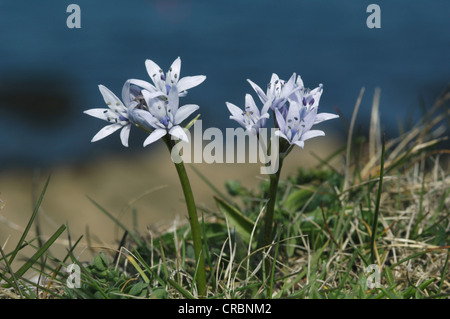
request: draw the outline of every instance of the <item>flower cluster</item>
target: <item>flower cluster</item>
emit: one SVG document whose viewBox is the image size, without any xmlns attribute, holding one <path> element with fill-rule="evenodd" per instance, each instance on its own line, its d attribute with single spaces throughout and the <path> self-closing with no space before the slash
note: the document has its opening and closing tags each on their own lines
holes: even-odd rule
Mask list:
<svg viewBox="0 0 450 319">
<path fill-rule="evenodd" d="M 273 74 L 267 88 L 266 93 L 256 84 L 250 80 L 247 80 L 256 93 L 263 105 L 260 112 L 252 97 L 248 94 L 246 95 L 245 110 L 243 111 L 232 103 L 225 102 L 231 114 L 230 118 L 236 121 L 246 129 L 249 134 L 257 134 L 259 129 L 266 126 L 266 120 L 270 117 L 269 110 L 272 110 L 276 120 L 275 124 L 278 129 L 275 134 L 288 141 L 290 145 L 297 145 L 303 148 L 305 141 L 314 137 L 326 135 L 322 130 L 311 130 L 312 126 L 321 122 L 332 119 L 337 118 L 337 115 L 329 113 L 318 113 L 319 102 L 323 91 L 322 83 L 318 87 L 312 90 L 306 89 L 301 78 L 294 73 L 287 82 L 279 78 L 277 74 Z"/>
<path fill-rule="evenodd" d="M 164 74 L 163 70 L 154 62 L 150 60 L 145 60 L 145 66 L 153 84 L 142 80 L 134 79 L 127 80 L 122 89 L 122 101 L 113 93 L 103 85 L 98 86 L 108 108 L 96 108 L 83 111 L 89 115 L 110 122 L 93 137 L 92 142 L 102 139 L 121 129 L 120 137 L 123 145 L 127 147 L 131 126 L 137 126 L 150 133 L 144 142 L 144 147 L 154 142 L 167 134 L 187 142 L 188 138 L 180 124 L 200 107 L 198 105 L 190 104 L 179 106 L 179 97 L 187 95 L 187 90 L 201 84 L 207 77 L 202 75 L 180 78 L 181 60 L 179 56 L 172 64 L 168 71 Z"/>
</svg>

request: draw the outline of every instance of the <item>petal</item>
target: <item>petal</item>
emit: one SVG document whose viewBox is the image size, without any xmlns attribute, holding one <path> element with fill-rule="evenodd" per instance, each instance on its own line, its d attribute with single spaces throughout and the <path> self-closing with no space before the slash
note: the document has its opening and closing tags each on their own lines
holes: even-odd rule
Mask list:
<svg viewBox="0 0 450 319">
<path fill-rule="evenodd" d="M 177 111 L 179 106 L 179 101 L 178 90 L 176 86 L 173 86 L 170 90 L 168 97 L 168 103 L 169 107 L 171 110 L 172 114 L 176 114 Z"/>
<path fill-rule="evenodd" d="M 123 145 L 123 146 L 128 147 L 128 142 L 131 126 L 131 124 L 127 124 L 129 125 L 124 126 L 121 131 L 120 134 L 121 141 Z"/>
<path fill-rule="evenodd" d="M 273 73 L 271 77 L 270 83 L 274 84 L 274 82 L 279 81 L 279 78 L 277 74 Z"/>
<path fill-rule="evenodd" d="M 127 80 L 124 85 L 122 89 L 122 99 L 123 103 L 127 106 L 131 104 L 130 89 L 130 84 L 131 86 L 130 80 Z"/>
<path fill-rule="evenodd" d="M 130 79 L 129 81 L 130 83 L 140 87 L 144 89 L 150 91 L 148 92 L 153 92 L 157 91 L 155 87 L 151 84 L 148 82 L 142 80 L 136 79 Z"/>
<path fill-rule="evenodd" d="M 190 104 L 186 104 L 179 108 L 175 114 L 174 120 L 174 124 L 177 125 L 179 124 L 194 112 L 199 109 L 199 106 L 198 105 Z"/>
<path fill-rule="evenodd" d="M 110 135 L 121 128 L 122 126 L 121 124 L 117 123 L 109 125 L 108 125 L 104 127 L 92 138 L 91 142 L 95 142 L 106 137 Z"/>
<path fill-rule="evenodd" d="M 238 118 L 242 118 L 243 117 L 242 115 L 243 111 L 240 108 L 233 104 L 229 102 L 226 102 L 226 105 L 228 109 L 233 116 L 234 117 Z"/>
<path fill-rule="evenodd" d="M 308 131 L 303 134 L 302 133 L 301 141 L 305 141 L 312 138 L 320 136 L 325 136 L 325 133 L 323 131 L 319 130 L 312 130 Z"/>
<path fill-rule="evenodd" d="M 93 109 L 85 110 L 83 113 L 106 121 L 108 116 L 106 114 L 108 113 L 109 109 L 103 108 L 97 108 Z"/>
<path fill-rule="evenodd" d="M 268 111 L 272 103 L 269 101 L 267 101 L 263 106 L 262 110 L 261 111 L 261 116 L 264 116 L 265 114 L 269 115 L 266 117 L 268 118 L 271 116 L 268 113 Z"/>
<path fill-rule="evenodd" d="M 202 75 L 197 75 L 199 76 L 190 76 L 184 77 L 179 80 L 177 84 L 178 90 L 180 92 L 182 92 L 199 85 L 206 79 L 206 76 Z"/>
<path fill-rule="evenodd" d="M 158 140 L 167 134 L 167 131 L 164 129 L 155 129 L 145 140 L 143 145 L 144 147 Z"/>
<path fill-rule="evenodd" d="M 290 143 L 291 143 L 290 139 L 280 130 L 276 130 L 278 131 L 275 131 L 274 135 L 275 133 L 275 135 L 285 139 L 286 140 Z"/>
<path fill-rule="evenodd" d="M 233 120 L 234 120 L 240 124 L 241 126 L 246 127 L 246 123 L 242 120 L 242 116 L 240 117 L 236 117 L 232 115 L 233 116 L 228 117 Z"/>
<path fill-rule="evenodd" d="M 280 129 L 280 130 L 284 132 L 286 127 L 286 123 L 285 120 L 282 115 L 278 109 L 275 109 L 275 114 L 276 120 Z"/>
<path fill-rule="evenodd" d="M 252 80 L 247 79 L 247 80 L 255 91 L 263 104 L 265 104 L 267 102 L 267 98 L 265 93 L 263 91 L 258 85 L 251 81 Z"/>
<path fill-rule="evenodd" d="M 284 92 L 286 92 L 287 96 L 289 96 L 292 92 L 293 88 L 294 89 L 296 77 L 296 73 L 293 73 L 293 74 L 290 78 L 286 83 L 283 88 Z"/>
<path fill-rule="evenodd" d="M 160 91 L 158 91 L 150 92 L 146 90 L 141 90 L 142 94 L 149 108 L 152 103 L 151 104 L 151 100 L 157 97 L 164 95 L 164 93 Z"/>
<path fill-rule="evenodd" d="M 295 142 L 293 143 L 297 145 L 303 149 L 304 147 L 304 141 L 303 141 L 300 140 Z"/>
<path fill-rule="evenodd" d="M 156 63 L 151 60 L 147 59 L 145 62 L 146 69 L 150 77 L 158 90 L 165 92 L 165 82 L 161 77 L 165 78 L 162 70 Z"/>
<path fill-rule="evenodd" d="M 102 85 L 98 85 L 99 89 L 103 97 L 106 104 L 112 109 L 116 109 L 119 107 L 125 108 L 124 107 L 124 106 L 118 97 L 112 92 L 109 89 Z"/>
<path fill-rule="evenodd" d="M 177 59 L 175 59 L 167 73 L 167 77 L 166 81 L 170 81 L 170 85 L 176 84 L 178 82 L 180 75 L 181 64 L 181 60 L 179 56 Z"/>
<path fill-rule="evenodd" d="M 253 98 L 250 94 L 246 94 L 245 97 L 245 106 L 247 111 L 247 108 L 259 117 L 260 113 Z"/>
<path fill-rule="evenodd" d="M 189 140 L 186 134 L 182 128 L 180 126 L 176 125 L 169 130 L 169 134 L 183 141 L 188 143 L 189 141 Z"/>
<path fill-rule="evenodd" d="M 133 112 L 133 116 L 136 123 L 137 124 L 143 127 L 149 129 L 156 128 L 160 127 L 155 123 L 159 123 L 158 119 L 154 117 L 151 113 L 145 110 L 142 110 L 138 109 Z"/>
<path fill-rule="evenodd" d="M 339 118 L 339 116 L 335 114 L 329 113 L 318 113 L 315 118 L 314 123 L 315 124 L 321 123 L 321 122 L 332 119 Z"/>
</svg>

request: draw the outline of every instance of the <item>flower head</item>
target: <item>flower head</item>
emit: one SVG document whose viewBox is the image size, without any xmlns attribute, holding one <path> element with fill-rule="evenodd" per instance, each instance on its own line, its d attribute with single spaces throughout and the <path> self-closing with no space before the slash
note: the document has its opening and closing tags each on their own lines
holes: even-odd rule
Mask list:
<svg viewBox="0 0 450 319">
<path fill-rule="evenodd" d="M 203 75 L 191 76 L 180 78 L 181 64 L 181 60 L 179 56 L 172 64 L 168 71 L 164 75 L 164 71 L 153 61 L 148 58 L 145 62 L 146 69 L 153 83 L 153 84 L 148 82 L 136 79 L 129 80 L 131 83 L 141 87 L 151 93 L 160 92 L 167 98 L 172 87 L 176 86 L 180 96 L 184 96 L 187 94 L 187 90 L 201 84 L 207 77 Z"/>
<path fill-rule="evenodd" d="M 255 83 L 248 79 L 247 80 L 255 91 L 263 104 L 269 103 L 270 108 L 273 110 L 282 108 L 286 103 L 292 94 L 300 88 L 296 84 L 296 74 L 294 73 L 286 83 L 284 80 L 279 79 L 277 74 L 273 73 L 269 84 L 268 84 L 266 93 Z"/>
<path fill-rule="evenodd" d="M 311 91 L 303 89 L 299 94 L 296 94 L 296 99 L 290 99 L 288 108 L 284 115 L 279 109 L 275 110 L 276 119 L 279 129 L 275 134 L 287 140 L 291 145 L 294 144 L 304 148 L 304 141 L 319 136 L 325 136 L 324 132 L 320 130 L 311 130 L 312 126 L 321 122 L 332 119 L 337 118 L 337 115 L 329 113 L 318 113 L 318 108 L 319 100 L 323 90 L 322 84 L 319 87 Z"/>
<path fill-rule="evenodd" d="M 132 124 L 130 120 L 130 112 L 137 104 L 136 102 L 129 99 L 124 99 L 125 104 L 113 93 L 103 85 L 99 85 L 99 89 L 103 97 L 105 102 L 108 106 L 108 108 L 95 108 L 84 111 L 85 114 L 104 120 L 112 124 L 110 124 L 102 128 L 91 140 L 93 142 L 97 141 L 106 137 L 118 130 L 121 129 L 120 137 L 123 145 L 127 147 L 130 130 Z"/>
<path fill-rule="evenodd" d="M 151 132 L 150 134 L 144 142 L 144 147 L 152 143 L 166 135 L 168 133 L 174 137 L 182 140 L 188 143 L 188 138 L 184 130 L 179 124 L 194 112 L 199 109 L 199 105 L 187 104 L 179 107 L 179 95 L 177 86 L 173 86 L 169 92 L 167 99 L 162 96 L 155 97 L 154 95 L 146 90 L 141 90 L 145 103 L 145 107 L 141 109 L 135 109 L 132 113 L 133 121 L 144 128 L 150 128 Z"/>
<path fill-rule="evenodd" d="M 242 126 L 251 134 L 257 133 L 260 128 L 265 126 L 266 121 L 269 117 L 268 110 L 271 105 L 267 101 L 260 112 L 253 98 L 250 94 L 246 94 L 245 99 L 245 110 L 243 111 L 238 107 L 232 103 L 226 102 L 226 104 L 231 114 L 230 118 L 238 122 Z"/>
</svg>

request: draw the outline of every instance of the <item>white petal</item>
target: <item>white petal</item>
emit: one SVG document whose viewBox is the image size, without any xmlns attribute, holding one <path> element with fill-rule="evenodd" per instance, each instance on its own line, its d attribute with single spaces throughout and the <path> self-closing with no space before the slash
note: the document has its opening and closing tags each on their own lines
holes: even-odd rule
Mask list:
<svg viewBox="0 0 450 319">
<path fill-rule="evenodd" d="M 234 117 L 238 118 L 242 118 L 243 117 L 242 115 L 243 111 L 240 108 L 233 104 L 229 102 L 226 102 L 226 105 L 228 109 L 233 116 Z"/>
<path fill-rule="evenodd" d="M 122 141 L 123 146 L 128 147 L 128 142 L 131 126 L 131 124 L 127 124 L 129 125 L 124 126 L 120 133 L 121 143 Z"/>
<path fill-rule="evenodd" d="M 110 106 L 110 108 L 115 109 L 116 109 L 119 107 L 124 108 L 124 106 L 118 97 L 112 92 L 109 89 L 102 85 L 99 85 L 99 89 L 103 97 L 106 104 Z"/>
<path fill-rule="evenodd" d="M 259 117 L 260 113 L 253 98 L 250 94 L 246 94 L 245 97 L 245 107 L 247 111 L 247 107 L 249 107 L 250 111 L 251 111 Z"/>
<path fill-rule="evenodd" d="M 156 124 L 155 124 L 158 120 L 146 110 L 142 110 L 138 109 L 133 112 L 133 118 L 136 124 L 137 124 L 145 128 L 151 128 L 149 127 L 157 128 Z"/>
<path fill-rule="evenodd" d="M 304 146 L 304 141 L 297 141 L 293 143 L 295 144 L 302 148 L 303 150 Z"/>
<path fill-rule="evenodd" d="M 158 91 L 150 92 L 146 90 L 141 90 L 142 94 L 148 106 L 149 106 L 153 103 L 150 103 L 151 99 L 164 95 L 164 93 L 160 91 Z"/>
<path fill-rule="evenodd" d="M 279 81 L 279 78 L 277 74 L 273 73 L 271 77 L 270 83 L 274 84 L 274 82 Z"/>
<path fill-rule="evenodd" d="M 83 113 L 106 121 L 108 116 L 106 114 L 108 113 L 109 109 L 103 108 L 97 108 L 93 109 L 85 110 Z"/>
<path fill-rule="evenodd" d="M 177 85 L 179 93 L 180 92 L 182 92 L 199 85 L 200 84 L 206 79 L 206 76 L 202 75 L 197 75 L 199 76 L 190 76 L 184 77 L 179 80 Z"/>
<path fill-rule="evenodd" d="M 246 125 L 244 121 L 242 119 L 243 117 L 242 116 L 238 117 L 231 115 L 233 116 L 228 117 L 233 120 L 234 120 L 240 124 L 241 126 L 246 127 Z"/>
<path fill-rule="evenodd" d="M 320 136 L 325 136 L 325 133 L 323 131 L 319 130 L 311 130 L 309 131 L 308 131 L 303 134 L 302 135 L 301 140 L 304 141 L 305 141 L 312 138 Z"/>
<path fill-rule="evenodd" d="M 284 119 L 282 115 L 278 109 L 275 109 L 275 114 L 276 120 L 281 131 L 285 131 L 286 125 L 285 119 Z"/>
<path fill-rule="evenodd" d="M 151 60 L 147 59 L 145 63 L 146 68 L 149 75 L 158 90 L 165 92 L 165 82 L 161 78 L 162 75 L 164 75 L 162 70 L 156 63 Z"/>
<path fill-rule="evenodd" d="M 252 80 L 247 79 L 247 80 L 255 91 L 263 104 L 265 104 L 267 102 L 267 98 L 265 93 L 263 91 L 258 85 L 251 81 Z"/>
<path fill-rule="evenodd" d="M 172 114 L 176 114 L 177 111 L 179 106 L 179 101 L 178 90 L 176 86 L 173 86 L 170 90 L 168 97 L 168 102 L 170 110 L 171 108 Z"/>
<path fill-rule="evenodd" d="M 178 125 L 173 127 L 169 130 L 169 134 L 185 142 L 189 142 L 189 140 L 186 134 L 183 129 L 179 126 Z"/>
<path fill-rule="evenodd" d="M 157 91 L 155 87 L 151 84 L 148 82 L 142 80 L 136 79 L 130 79 L 129 81 L 130 83 L 140 87 L 144 89 L 150 91 L 148 92 L 153 92 Z"/>
<path fill-rule="evenodd" d="M 314 123 L 315 124 L 317 124 L 327 120 L 338 118 L 339 116 L 335 114 L 329 113 L 318 113 L 315 118 Z"/>
<path fill-rule="evenodd" d="M 194 112 L 199 109 L 199 106 L 198 105 L 190 104 L 186 104 L 179 108 L 175 115 L 174 122 L 175 125 L 178 125 L 190 115 Z"/>
<path fill-rule="evenodd" d="M 127 106 L 131 104 L 130 91 L 130 80 L 127 80 L 123 86 L 122 91 L 122 99 L 123 103 Z"/>
<path fill-rule="evenodd" d="M 147 138 L 144 142 L 143 146 L 145 147 L 146 146 L 158 140 L 167 134 L 167 131 L 164 129 L 155 129 Z"/>
<path fill-rule="evenodd" d="M 117 123 L 109 125 L 108 125 L 104 127 L 92 138 L 91 142 L 95 142 L 106 137 L 110 135 L 121 128 L 122 126 L 121 124 Z"/>
<path fill-rule="evenodd" d="M 167 73 L 167 80 L 172 82 L 168 84 L 171 85 L 172 85 L 177 83 L 180 77 L 181 64 L 181 60 L 179 56 L 177 59 L 175 59 Z"/>
<path fill-rule="evenodd" d="M 276 131 L 275 131 L 274 135 L 275 133 L 275 135 L 285 139 L 286 140 L 290 143 L 292 142 L 290 140 L 282 131 L 278 130 Z"/>
</svg>

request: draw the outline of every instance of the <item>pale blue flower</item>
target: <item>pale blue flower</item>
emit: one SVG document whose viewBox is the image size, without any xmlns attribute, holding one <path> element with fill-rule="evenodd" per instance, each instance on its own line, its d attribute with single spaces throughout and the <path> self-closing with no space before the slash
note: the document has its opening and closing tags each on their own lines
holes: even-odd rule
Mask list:
<svg viewBox="0 0 450 319">
<path fill-rule="evenodd" d="M 269 84 L 268 84 L 266 93 L 256 84 L 249 79 L 247 80 L 255 91 L 263 104 L 269 103 L 272 110 L 279 109 L 283 107 L 291 96 L 296 90 L 300 89 L 296 84 L 296 74 L 294 73 L 286 83 L 284 80 L 279 79 L 277 74 L 273 73 Z"/>
<path fill-rule="evenodd" d="M 322 84 L 319 87 L 311 91 L 303 89 L 296 94 L 296 99 L 289 99 L 289 105 L 284 115 L 278 108 L 275 111 L 276 120 L 279 128 L 275 133 L 277 135 L 287 140 L 290 144 L 294 144 L 304 148 L 304 142 L 309 139 L 316 137 L 326 135 L 322 130 L 311 130 L 312 126 L 327 120 L 333 119 L 338 117 L 338 115 L 327 113 L 318 113 L 318 105 L 323 89 Z"/>
<path fill-rule="evenodd" d="M 133 122 L 137 123 L 142 127 L 151 129 L 151 133 L 144 142 L 144 147 L 158 140 L 167 134 L 186 142 L 189 142 L 187 135 L 179 124 L 194 112 L 199 109 L 199 105 L 189 104 L 179 107 L 179 94 L 177 86 L 173 86 L 168 93 L 167 99 L 160 96 L 155 98 L 154 93 L 143 90 L 141 92 L 145 101 L 145 105 L 143 109 L 135 108 L 132 113 Z"/>
<path fill-rule="evenodd" d="M 104 120 L 112 124 L 110 124 L 104 127 L 92 138 L 91 142 L 94 142 L 104 138 L 121 129 L 120 136 L 122 144 L 126 147 L 128 146 L 128 140 L 132 123 L 130 120 L 129 112 L 139 103 L 131 100 L 126 92 L 126 83 L 122 92 L 125 104 L 113 93 L 109 89 L 102 85 L 99 85 L 99 89 L 108 108 L 95 108 L 84 111 L 85 114 Z"/>
<path fill-rule="evenodd" d="M 244 111 L 237 106 L 232 103 L 226 102 L 227 107 L 232 115 L 230 115 L 230 119 L 233 119 L 246 129 L 250 134 L 256 134 L 260 128 L 265 126 L 266 121 L 269 117 L 268 110 L 270 106 L 269 101 L 265 104 L 260 112 L 253 98 L 250 94 L 246 94 L 245 99 L 245 109 Z"/>
<path fill-rule="evenodd" d="M 153 84 L 142 80 L 135 79 L 131 79 L 130 83 L 141 87 L 151 93 L 160 92 L 167 98 L 172 87 L 176 86 L 180 96 L 184 96 L 187 94 L 187 90 L 200 84 L 207 78 L 204 75 L 180 77 L 181 65 L 181 60 L 179 56 L 172 64 L 168 71 L 164 75 L 164 71 L 153 61 L 148 58 L 145 62 L 146 70 L 152 80 Z"/>
</svg>

